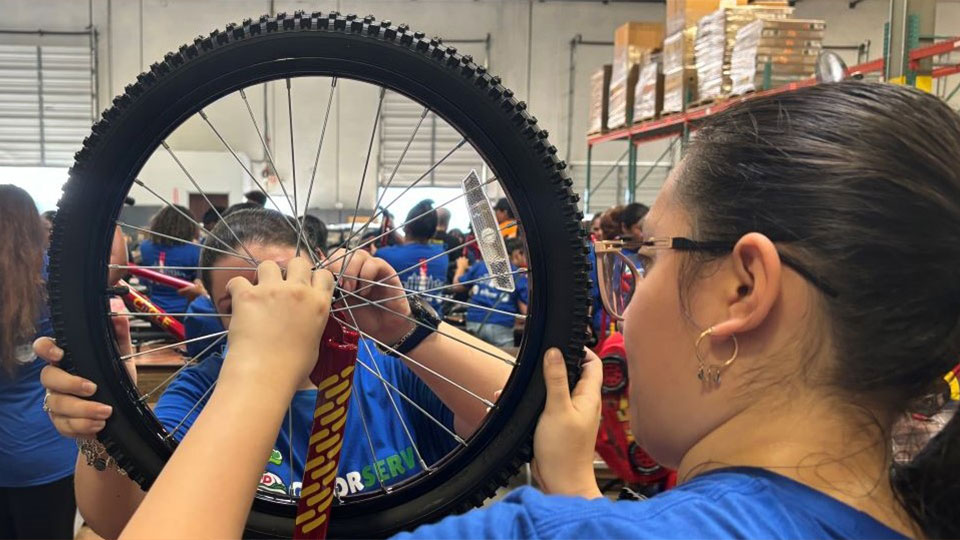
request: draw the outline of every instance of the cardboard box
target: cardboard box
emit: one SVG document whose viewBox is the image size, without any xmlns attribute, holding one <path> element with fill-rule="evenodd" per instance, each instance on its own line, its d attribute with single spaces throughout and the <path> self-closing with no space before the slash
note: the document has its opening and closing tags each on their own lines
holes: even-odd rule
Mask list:
<svg viewBox="0 0 960 540">
<path fill-rule="evenodd" d="M 660 114 L 663 106 L 664 79 L 662 71 L 662 54 L 652 54 L 640 69 L 635 92 L 633 119 L 634 123 L 654 118 Z"/>
<path fill-rule="evenodd" d="M 609 110 L 609 91 L 612 66 L 608 64 L 595 72 L 591 77 L 591 85 L 588 130 L 588 134 L 592 134 L 601 133 L 607 131 L 607 125 Z"/>
<path fill-rule="evenodd" d="M 811 78 L 814 74 L 816 62 L 821 46 L 821 37 L 826 26 L 823 21 L 789 19 L 767 20 L 760 19 L 744 26 L 737 32 L 730 65 L 731 94 L 740 94 L 762 89 L 769 78 L 770 88 L 791 82 Z M 797 43 L 802 44 L 802 48 L 794 48 Z"/>
<path fill-rule="evenodd" d="M 665 71 L 663 75 L 664 79 L 664 92 L 662 114 L 680 112 L 684 110 L 686 104 L 699 100 L 697 92 L 697 74 L 695 69 L 687 68 L 680 68 L 669 71 Z"/>
<path fill-rule="evenodd" d="M 696 69 L 695 54 L 695 44 L 697 33 L 697 26 L 692 26 L 669 36 L 664 39 L 663 48 L 663 71 L 666 72 L 682 68 Z"/>
<path fill-rule="evenodd" d="M 673 34 L 688 27 L 696 25 L 702 17 L 721 8 L 734 7 L 748 4 L 748 0 L 666 0 L 666 34 Z"/>
<path fill-rule="evenodd" d="M 664 24 L 657 22 L 628 22 L 617 28 L 614 37 L 614 54 L 612 80 L 616 83 L 627 74 L 633 66 L 638 66 L 643 60 L 644 55 L 648 54 L 653 50 L 661 48 L 664 38 Z"/>
</svg>

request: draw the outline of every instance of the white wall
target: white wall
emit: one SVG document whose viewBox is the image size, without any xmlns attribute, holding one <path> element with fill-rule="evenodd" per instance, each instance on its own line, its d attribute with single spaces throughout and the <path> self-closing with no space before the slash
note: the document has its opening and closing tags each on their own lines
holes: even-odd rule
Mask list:
<svg viewBox="0 0 960 540">
<path fill-rule="evenodd" d="M 610 41 L 615 27 L 627 20 L 663 20 L 663 4 L 579 2 L 546 2 L 518 0 L 169 0 L 43 0 L 0 0 L 1 27 L 23 29 L 79 29 L 88 25 L 88 8 L 92 5 L 92 23 L 100 30 L 100 69 L 101 109 L 137 74 L 168 51 L 216 28 L 270 11 L 332 10 L 389 19 L 449 40 L 483 38 L 488 32 L 492 35 L 490 66 L 530 107 L 568 162 L 577 163 L 586 159 L 585 136 L 590 73 L 612 57 L 612 46 L 580 46 L 576 48 L 573 117 L 568 146 L 568 83 L 570 72 L 570 40 L 579 33 L 586 40 Z M 360 180 L 376 102 L 376 89 L 359 83 L 342 82 L 338 88 L 311 206 L 330 209 L 338 202 L 352 209 Z M 827 45 L 851 45 L 870 38 L 873 58 L 881 53 L 883 24 L 887 17 L 888 0 L 865 0 L 855 9 L 848 9 L 846 0 L 801 0 L 797 6 L 797 17 L 827 19 Z M 311 174 L 317 136 L 329 89 L 326 82 L 295 80 L 294 85 L 295 132 L 298 181 L 304 187 Z M 253 159 L 256 172 L 262 170 L 263 151 L 241 101 L 235 95 L 207 108 L 210 116 L 235 148 Z M 290 151 L 285 87 L 275 82 L 266 93 L 271 146 L 282 178 L 291 176 Z M 175 151 L 223 151 L 222 146 L 202 122 L 194 118 L 168 139 Z M 938 13 L 937 34 L 960 34 L 960 2 L 941 2 Z M 609 143 L 594 148 L 593 160 L 612 163 L 624 152 L 627 143 Z M 665 148 L 665 140 L 640 146 L 639 161 L 654 161 Z M 247 94 L 259 123 L 263 124 L 264 97 L 262 88 L 254 88 Z M 361 206 L 370 207 L 374 203 L 377 171 L 369 171 Z M 654 195 L 663 175 L 657 172 L 640 196 L 648 201 Z M 158 178 L 159 188 L 169 197 L 174 187 L 182 189 L 182 182 Z M 457 46 L 479 59 L 484 57 L 483 44 Z M 580 184 L 583 179 L 583 167 L 572 168 Z M 606 167 L 594 168 L 594 177 L 604 174 Z M 532 41 L 528 34 L 532 9 Z M 238 195 L 242 186 L 229 190 Z M 378 165 L 374 154 L 370 166 Z M 223 177 L 238 177 L 231 171 Z M 226 159 L 222 167 L 233 167 Z"/>
</svg>

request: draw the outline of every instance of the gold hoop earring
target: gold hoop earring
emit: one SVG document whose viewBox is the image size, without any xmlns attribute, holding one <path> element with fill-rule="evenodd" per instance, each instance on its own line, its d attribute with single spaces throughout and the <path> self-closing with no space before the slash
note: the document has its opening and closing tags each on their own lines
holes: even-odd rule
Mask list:
<svg viewBox="0 0 960 540">
<path fill-rule="evenodd" d="M 698 371 L 697 376 L 701 381 L 708 382 L 712 379 L 715 384 L 719 384 L 720 380 L 721 372 L 732 364 L 737 358 L 739 351 L 739 345 L 735 334 L 731 334 L 734 346 L 734 351 L 731 357 L 719 365 L 715 364 L 707 364 L 700 352 L 700 345 L 703 339 L 713 334 L 715 328 L 711 327 L 700 334 L 695 343 L 695 351 L 698 362 Z"/>
</svg>

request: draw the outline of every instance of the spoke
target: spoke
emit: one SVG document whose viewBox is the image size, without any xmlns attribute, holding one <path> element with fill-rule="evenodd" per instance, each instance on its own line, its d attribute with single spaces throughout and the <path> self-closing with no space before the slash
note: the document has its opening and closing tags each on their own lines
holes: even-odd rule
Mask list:
<svg viewBox="0 0 960 540">
<path fill-rule="evenodd" d="M 331 81 L 331 88 L 325 113 L 319 141 L 307 193 L 306 196 L 303 215 L 306 216 L 315 180 L 328 121 L 337 82 L 337 77 L 333 77 Z M 300 240 L 298 236 L 297 254 L 299 255 L 300 245 Z"/>
<path fill-rule="evenodd" d="M 378 280 L 376 284 L 381 284 L 385 281 L 394 277 L 398 277 L 402 274 L 419 267 L 421 265 L 432 261 L 464 247 L 477 242 L 477 237 L 475 236 L 472 240 L 466 241 L 455 247 L 435 255 L 429 258 L 420 261 L 416 264 L 410 266 Z M 358 293 L 377 285 L 375 284 L 368 284 L 358 289 L 354 292 Z M 507 222 L 497 230 L 501 231 L 506 228 L 511 226 L 514 222 Z"/>
<path fill-rule="evenodd" d="M 129 265 L 109 264 L 107 268 L 112 269 L 130 270 L 135 269 L 153 269 L 157 270 L 161 269 L 170 270 L 208 270 L 213 271 L 217 270 L 232 271 L 251 271 L 255 269 L 249 266 L 244 266 L 240 267 L 236 266 L 164 266 L 156 265 L 152 266 L 146 265 Z"/>
<path fill-rule="evenodd" d="M 202 233 L 218 241 L 227 249 L 232 249 L 229 244 L 210 231 L 207 231 L 203 225 L 195 220 L 193 217 L 185 213 L 147 185 L 139 179 L 134 179 L 135 183 L 149 192 L 166 204 L 168 206 L 192 222 L 198 229 Z"/>
<path fill-rule="evenodd" d="M 204 190 L 200 186 L 164 140 L 160 143 L 176 163 L 192 184 L 200 193 L 203 198 L 215 213 L 221 223 L 223 223 L 234 238 L 238 245 L 246 254 L 249 258 L 259 264 L 259 261 L 252 255 L 228 222 L 226 222 L 220 212 L 208 197 Z"/>
<path fill-rule="evenodd" d="M 454 197 L 431 210 L 426 211 L 400 224 L 397 228 L 402 228 L 407 224 L 417 220 L 426 215 L 450 204 L 462 198 L 475 189 L 479 189 L 497 180 L 498 178 L 494 177 L 489 180 Z M 393 231 L 386 231 L 353 248 L 347 249 L 344 253 L 326 261 L 320 266 L 324 268 L 347 257 L 358 250 L 363 248 L 390 234 Z M 346 239 L 342 244 L 344 247 L 348 245 L 351 238 Z M 467 244 L 462 244 L 457 248 L 461 248 Z"/>
<path fill-rule="evenodd" d="M 291 203 L 290 197 L 282 180 L 273 158 L 257 122 L 245 93 L 243 89 L 239 89 L 239 93 L 244 103 L 264 151 L 264 154 L 277 177 L 278 183 L 291 211 L 294 215 L 291 225 L 292 228 L 308 247 L 310 246 L 308 239 L 305 237 L 302 226 L 297 219 L 296 213 L 296 209 Z M 317 264 L 319 263 L 317 256 L 312 249 L 309 249 L 310 258 Z M 258 186 L 266 195 L 266 192 L 257 181 Z M 278 211 L 282 212 L 278 206 Z"/>
<path fill-rule="evenodd" d="M 363 429 L 366 436 L 370 453 L 372 459 L 371 463 L 375 464 L 378 460 L 372 439 L 366 422 L 365 415 L 363 411 L 362 402 L 357 396 L 357 392 L 352 392 L 352 398 L 359 413 Z M 381 489 L 388 494 L 389 490 L 384 484 L 378 470 L 374 467 L 377 479 Z"/>
<path fill-rule="evenodd" d="M 380 300 L 372 301 L 368 301 L 363 305 L 375 305 L 385 303 L 394 300 L 418 296 L 424 296 L 426 297 L 482 310 L 492 313 L 497 313 L 510 316 L 519 319 L 526 319 L 525 315 L 496 309 L 468 302 L 461 301 L 438 295 L 430 294 L 425 291 L 418 291 L 407 289 L 401 286 L 391 285 L 357 277 L 353 277 L 354 280 L 366 283 L 378 284 L 391 289 L 406 291 L 406 294 L 388 297 Z M 331 312 L 335 312 L 349 310 L 350 307 L 332 309 Z"/>
<path fill-rule="evenodd" d="M 295 149 L 292 105 L 291 78 L 285 78 L 286 84 L 288 107 L 289 127 L 291 151 L 292 182 L 293 192 L 293 206 L 294 218 L 297 218 L 298 198 L 296 171 Z"/>
<path fill-rule="evenodd" d="M 190 416 L 212 392 L 216 385 L 217 381 L 214 381 L 211 385 L 201 396 L 198 400 L 182 419 L 175 427 L 172 431 L 163 438 L 167 440 L 175 436 L 175 435 Z"/>
<path fill-rule="evenodd" d="M 435 169 L 466 143 L 466 139 L 461 139 L 456 145 L 435 163 L 424 173 L 408 186 L 382 210 L 376 212 L 372 218 L 367 223 L 373 222 L 376 218 L 382 216 L 385 211 L 396 202 L 411 189 L 428 176 Z M 346 246 L 356 236 L 351 229 L 351 233 L 342 245 Z M 390 233 L 388 232 L 378 237 L 379 238 Z M 407 223 L 414 220 L 408 220 Z"/>
<path fill-rule="evenodd" d="M 401 424 L 402 428 L 411 444 L 416 455 L 424 471 L 428 471 L 429 468 L 423 459 L 418 447 L 407 426 L 392 395 L 384 384 L 384 389 L 390 401 L 396 415 Z M 382 376 L 382 372 L 377 361 L 366 340 L 361 340 L 378 374 Z M 352 312 L 348 312 L 355 326 L 360 327 Z"/>
<path fill-rule="evenodd" d="M 228 334 L 226 330 L 219 332 L 185 340 L 175 343 L 166 345 L 152 349 L 121 356 L 119 360 L 125 360 L 173 348 L 174 348 L 182 345 Z"/>
<path fill-rule="evenodd" d="M 462 446 L 466 446 L 466 442 L 461 437 L 451 430 L 431 414 L 393 385 L 378 374 L 364 362 L 358 358 L 357 363 L 373 375 L 379 379 L 389 388 L 396 393 L 405 401 L 411 405 L 440 427 Z"/>
<path fill-rule="evenodd" d="M 340 291 L 347 294 L 360 299 L 363 302 L 349 307 L 358 308 L 368 306 L 368 305 L 388 312 L 415 324 L 415 325 L 429 328 L 439 335 L 449 338 L 471 348 L 501 361 L 512 367 L 516 367 L 516 362 L 512 359 L 499 356 L 491 352 L 457 337 L 444 332 L 439 329 L 435 329 L 409 316 L 392 309 L 379 303 L 370 303 L 364 298 L 354 293 L 341 288 Z M 345 305 L 348 301 L 344 300 Z"/>
<path fill-rule="evenodd" d="M 107 316 L 116 317 L 126 317 L 130 318 L 147 317 L 162 317 L 166 316 L 179 317 L 187 317 L 228 318 L 233 316 L 229 314 L 209 313 L 190 313 L 186 312 L 180 313 L 173 313 L 169 312 L 155 313 L 127 312 L 109 312 Z"/>
<path fill-rule="evenodd" d="M 417 292 L 417 294 L 426 293 L 444 290 L 459 286 L 467 285 L 499 278 L 505 276 L 511 276 L 528 273 L 527 269 L 519 269 L 519 270 L 506 273 L 493 274 L 470 280 L 454 284 L 448 284 L 441 286 L 430 288 L 423 291 Z M 395 297 L 391 297 L 391 299 L 402 298 L 413 296 L 413 294 L 407 294 L 403 295 L 399 295 Z M 347 308 L 334 308 L 331 313 L 345 310 Z M 369 304 L 381 303 L 383 301 L 368 301 Z M 378 282 L 374 282 L 386 286 L 388 285 Z"/>
<path fill-rule="evenodd" d="M 198 361 L 198 359 L 209 351 L 226 337 L 225 335 L 221 335 L 199 353 L 191 358 L 182 366 L 147 393 L 140 397 L 140 401 L 144 402 L 157 391 L 172 380 L 188 367 Z"/>
<path fill-rule="evenodd" d="M 292 488 L 295 477 L 294 472 L 294 455 L 293 434 L 292 405 L 288 405 L 287 417 L 288 419 L 288 445 L 290 450 L 289 461 L 289 486 L 287 489 L 287 494 L 291 496 L 293 495 Z"/>
<path fill-rule="evenodd" d="M 492 408 L 494 404 L 465 387 L 453 381 L 445 376 L 402 353 L 356 327 L 346 322 L 341 320 L 340 323 L 349 328 L 357 332 L 362 336 L 371 340 L 400 358 L 402 358 L 419 367 L 455 387 L 479 401 L 485 405 Z"/>
<path fill-rule="evenodd" d="M 372 147 L 376 136 L 383 105 L 386 89 L 382 86 L 380 89 L 378 104 L 372 129 L 368 145 L 368 149 L 365 160 L 360 184 L 357 195 L 353 216 L 350 223 L 350 236 L 353 235 L 364 185 L 369 165 L 370 157 L 372 153 Z M 343 275 L 349 263 L 349 258 L 347 262 L 341 269 L 340 274 L 337 278 L 337 283 Z"/>
<path fill-rule="evenodd" d="M 393 169 L 387 183 L 383 186 L 381 191 L 374 206 L 375 210 L 379 208 L 387 191 L 391 185 L 402 163 L 424 120 L 429 112 L 429 108 L 424 107 L 420 117 Z M 375 217 L 369 220 L 355 233 L 351 233 L 343 245 L 348 245 L 350 240 L 364 233 L 374 221 Z"/>
<path fill-rule="evenodd" d="M 184 240 L 176 237 L 153 231 L 152 230 L 136 226 L 119 221 L 116 222 L 118 226 L 131 229 L 183 243 L 214 251 L 239 258 L 255 264 L 258 262 L 254 259 L 236 252 L 228 251 L 210 246 L 208 246 L 195 242 Z M 244 270 L 248 270 L 250 269 L 244 266 Z"/>
</svg>

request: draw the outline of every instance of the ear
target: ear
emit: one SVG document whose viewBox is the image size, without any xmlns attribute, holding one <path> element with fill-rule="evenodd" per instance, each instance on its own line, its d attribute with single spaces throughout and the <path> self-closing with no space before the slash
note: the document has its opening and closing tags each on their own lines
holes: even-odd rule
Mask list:
<svg viewBox="0 0 960 540">
<path fill-rule="evenodd" d="M 750 331 L 760 326 L 768 316 L 780 293 L 782 265 L 776 248 L 772 241 L 764 235 L 757 233 L 749 233 L 741 238 L 734 247 L 730 260 L 732 265 L 730 279 L 728 283 L 728 318 L 713 327 L 715 336 L 726 336 Z"/>
</svg>

